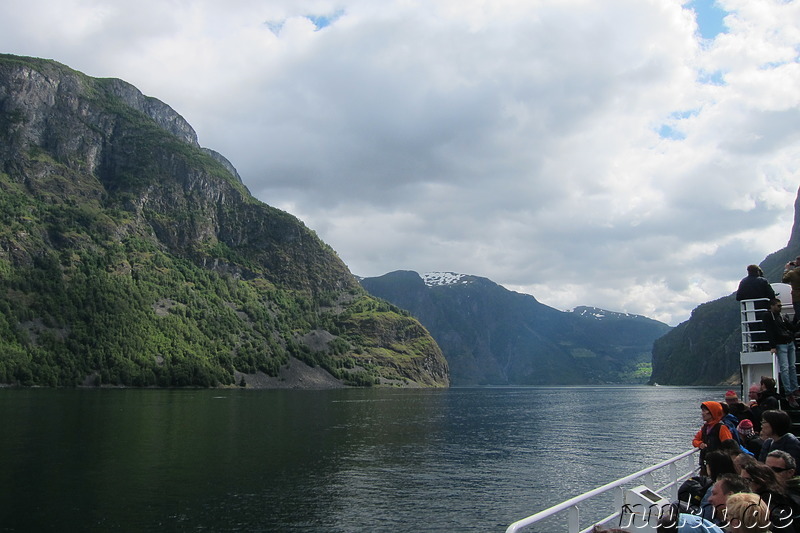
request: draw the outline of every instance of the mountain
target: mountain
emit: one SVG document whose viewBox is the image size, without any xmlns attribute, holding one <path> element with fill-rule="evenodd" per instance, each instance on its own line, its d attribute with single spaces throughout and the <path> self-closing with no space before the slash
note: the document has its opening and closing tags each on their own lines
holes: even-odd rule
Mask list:
<svg viewBox="0 0 800 533">
<path fill-rule="evenodd" d="M 39 385 L 217 386 L 222 385 L 297 387 L 357 385 L 448 386 L 448 367 L 437 345 L 420 323 L 399 309 L 369 296 L 332 249 L 294 217 L 252 198 L 231 164 L 221 155 L 199 146 L 192 126 L 167 105 L 119 79 L 94 79 L 53 61 L 0 54 L 0 383 Z"/>
<path fill-rule="evenodd" d="M 651 381 L 661 384 L 680 385 L 711 385 L 723 382 L 735 383 L 741 380 L 739 368 L 739 353 L 741 349 L 741 335 L 739 305 L 734 294 L 701 305 L 694 310 L 688 320 L 680 324 L 655 343 L 653 350 L 653 370 Z M 766 278 L 772 283 L 780 283 L 785 264 L 800 254 L 800 190 L 794 204 L 794 222 L 790 238 L 786 247 L 767 256 L 760 264 Z M 746 276 L 746 265 L 742 265 L 742 277 Z"/>
<path fill-rule="evenodd" d="M 397 271 L 378 277 L 361 279 L 361 284 L 372 294 L 410 312 L 429 330 L 447 358 L 452 385 L 539 385 L 643 382 L 649 375 L 649 363 L 653 341 L 670 329 L 668 325 L 644 317 L 610 312 L 595 308 L 581 307 L 571 312 L 563 312 L 540 303 L 532 296 L 511 291 L 483 277 L 450 273 L 419 274 L 412 271 Z"/>
</svg>

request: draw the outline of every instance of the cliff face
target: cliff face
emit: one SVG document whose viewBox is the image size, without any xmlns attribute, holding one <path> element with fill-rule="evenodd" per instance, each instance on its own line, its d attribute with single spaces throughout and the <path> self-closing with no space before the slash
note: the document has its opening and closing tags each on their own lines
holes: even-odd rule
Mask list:
<svg viewBox="0 0 800 533">
<path fill-rule="evenodd" d="M 258 373 L 276 375 L 293 357 L 325 369 L 344 382 L 447 386 L 447 366 L 436 344 L 416 321 L 368 296 L 336 254 L 295 217 L 261 203 L 250 195 L 232 165 L 221 154 L 199 147 L 192 127 L 165 103 L 143 95 L 132 85 L 116 79 L 94 79 L 51 61 L 0 54 L 0 291 L 7 296 L 0 310 L 0 352 L 0 382 L 67 384 L 84 382 L 163 385 L 246 383 Z M 380 326 L 369 321 L 380 315 Z"/>
<path fill-rule="evenodd" d="M 448 360 L 453 385 L 505 385 L 509 384 L 540 385 L 608 383 L 643 383 L 649 375 L 649 362 L 653 341 L 669 329 L 668 325 L 644 317 L 627 315 L 589 308 L 579 308 L 572 312 L 562 312 L 540 303 L 532 296 L 510 291 L 485 278 L 474 276 L 461 276 L 453 283 L 428 285 L 416 272 L 398 271 L 380 277 L 361 279 L 362 285 L 372 294 L 410 311 L 431 333 Z"/>
<path fill-rule="evenodd" d="M 653 370 L 651 382 L 673 385 L 711 385 L 723 382 L 736 382 L 740 380 L 739 363 L 739 354 L 741 347 L 741 330 L 739 320 L 739 305 L 734 294 L 714 301 L 703 304 L 694 310 L 689 320 L 679 325 L 655 343 L 653 350 Z M 760 265 L 770 283 L 780 283 L 785 264 L 800 254 L 800 190 L 795 202 L 794 225 L 786 247 L 766 257 Z M 746 265 L 742 265 L 742 278 L 746 275 Z"/>
</svg>

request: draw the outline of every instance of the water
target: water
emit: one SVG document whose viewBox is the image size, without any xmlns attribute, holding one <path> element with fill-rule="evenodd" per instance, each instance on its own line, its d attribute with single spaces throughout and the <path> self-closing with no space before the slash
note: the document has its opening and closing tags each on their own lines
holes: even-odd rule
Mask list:
<svg viewBox="0 0 800 533">
<path fill-rule="evenodd" d="M 687 450 L 701 422 L 699 402 L 723 397 L 724 389 L 659 387 L 573 387 L 569 388 L 457 388 L 446 390 L 351 389 L 326 391 L 170 390 L 88 390 L 0 389 L 0 531 L 56 531 L 367 532 L 503 531 L 510 523 L 590 489 Z"/>
</svg>

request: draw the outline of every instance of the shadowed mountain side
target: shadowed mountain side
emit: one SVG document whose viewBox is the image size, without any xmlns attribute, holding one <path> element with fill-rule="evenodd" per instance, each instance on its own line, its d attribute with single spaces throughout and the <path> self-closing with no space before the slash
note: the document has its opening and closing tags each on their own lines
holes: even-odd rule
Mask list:
<svg viewBox="0 0 800 533">
<path fill-rule="evenodd" d="M 651 382 L 672 385 L 709 385 L 740 382 L 739 355 L 741 348 L 741 333 L 739 307 L 734 294 L 701 305 L 693 311 L 689 320 L 680 324 L 655 343 L 653 351 L 653 371 Z M 794 205 L 794 222 L 790 238 L 786 247 L 767 256 L 760 264 L 766 278 L 772 283 L 781 282 L 785 264 L 800 254 L 800 190 Z M 746 275 L 746 265 L 742 265 L 742 278 Z"/>
<path fill-rule="evenodd" d="M 643 317 L 626 315 L 588 308 L 579 308 L 572 312 L 563 312 L 541 304 L 532 296 L 510 291 L 485 278 L 474 276 L 460 276 L 458 280 L 447 284 L 430 286 L 414 271 L 397 271 L 379 277 L 362 279 L 361 284 L 371 293 L 411 312 L 433 335 L 448 361 L 453 385 L 494 385 L 517 384 L 533 385 L 644 382 L 649 374 L 649 360 L 653 341 L 669 329 L 668 325 Z"/>
</svg>

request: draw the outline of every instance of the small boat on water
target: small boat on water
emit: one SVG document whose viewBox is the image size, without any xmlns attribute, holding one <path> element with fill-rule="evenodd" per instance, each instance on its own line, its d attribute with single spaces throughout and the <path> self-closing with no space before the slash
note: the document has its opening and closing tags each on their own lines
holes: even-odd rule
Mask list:
<svg viewBox="0 0 800 533">
<path fill-rule="evenodd" d="M 535 531 L 578 533 L 591 533 L 595 525 L 624 528 L 633 531 L 655 531 L 660 512 L 665 506 L 678 501 L 678 489 L 685 480 L 698 474 L 697 448 L 693 448 L 661 462 L 543 510 L 508 526 L 505 533 L 515 533 L 519 531 L 534 531 L 534 525 L 546 523 L 548 528 Z M 749 386 L 760 381 L 761 376 L 771 376 L 779 383 L 777 357 L 769 351 L 759 313 L 764 307 L 764 299 L 740 301 L 740 312 L 742 344 L 740 355 L 741 398 L 747 398 Z M 609 514 L 599 519 L 595 516 L 582 526 L 580 508 L 586 506 L 588 501 L 603 498 L 614 498 L 608 509 Z M 784 304 L 785 314 L 793 314 L 791 302 L 791 287 L 780 283 L 771 285 Z M 800 433 L 800 425 L 793 415 L 795 435 Z"/>
</svg>

